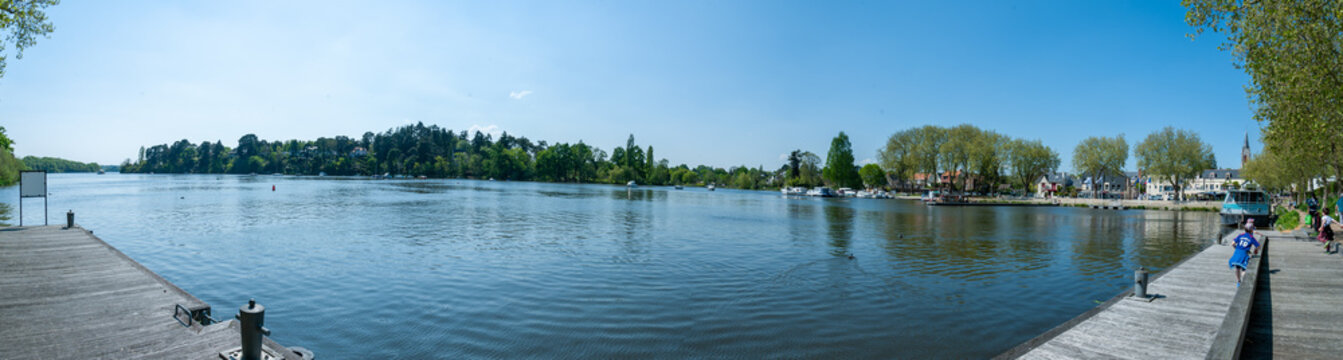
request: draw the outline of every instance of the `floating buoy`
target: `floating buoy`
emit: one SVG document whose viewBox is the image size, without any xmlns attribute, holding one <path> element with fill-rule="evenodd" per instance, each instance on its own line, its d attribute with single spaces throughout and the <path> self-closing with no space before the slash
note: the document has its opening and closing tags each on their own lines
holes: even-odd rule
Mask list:
<svg viewBox="0 0 1343 360">
<path fill-rule="evenodd" d="M 272 191 L 275 191 L 276 189 L 275 185 L 272 185 Z"/>
</svg>

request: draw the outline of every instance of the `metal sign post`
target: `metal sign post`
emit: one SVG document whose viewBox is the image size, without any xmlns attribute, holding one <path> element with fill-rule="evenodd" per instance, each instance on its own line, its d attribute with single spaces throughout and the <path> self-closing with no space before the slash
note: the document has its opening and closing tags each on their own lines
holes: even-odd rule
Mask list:
<svg viewBox="0 0 1343 360">
<path fill-rule="evenodd" d="M 20 226 L 23 226 L 23 199 L 33 197 L 42 197 L 44 200 L 44 225 L 48 225 L 47 212 L 47 171 L 21 171 L 20 176 Z"/>
</svg>

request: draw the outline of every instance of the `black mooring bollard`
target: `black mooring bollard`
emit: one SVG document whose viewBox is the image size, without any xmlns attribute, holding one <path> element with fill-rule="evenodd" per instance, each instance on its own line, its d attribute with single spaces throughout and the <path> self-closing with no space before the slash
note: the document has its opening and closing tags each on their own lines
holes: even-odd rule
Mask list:
<svg viewBox="0 0 1343 360">
<path fill-rule="evenodd" d="M 73 228 L 74 224 L 74 214 L 72 210 L 67 211 L 67 229 L 72 228 Z"/>
<path fill-rule="evenodd" d="M 1148 273 L 1144 267 L 1140 267 L 1135 271 L 1134 280 L 1134 297 L 1141 298 L 1147 298 Z"/>
<path fill-rule="evenodd" d="M 246 360 L 261 360 L 263 341 L 263 335 L 269 335 L 270 331 L 264 327 L 264 306 L 256 304 L 254 299 L 249 299 L 249 303 L 241 308 L 239 313 L 236 317 L 240 322 L 241 346 L 241 359 Z"/>
</svg>

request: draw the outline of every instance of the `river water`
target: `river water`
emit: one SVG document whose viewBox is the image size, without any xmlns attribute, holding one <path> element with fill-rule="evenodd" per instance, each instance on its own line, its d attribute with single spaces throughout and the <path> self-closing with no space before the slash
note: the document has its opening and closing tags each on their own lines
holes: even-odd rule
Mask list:
<svg viewBox="0 0 1343 360">
<path fill-rule="evenodd" d="M 783 198 L 777 192 L 661 188 L 458 180 L 377 180 L 271 176 L 51 174 L 49 182 L 50 222 L 63 225 L 66 210 L 74 210 L 78 223 L 155 272 L 214 306 L 215 318 L 229 318 L 251 297 L 267 307 L 267 326 L 278 343 L 311 348 L 323 359 L 370 358 L 984 358 L 1000 353 L 1090 309 L 1128 287 L 1134 268 L 1164 269 L 1207 246 L 1219 233 L 1216 214 L 1044 207 L 929 207 L 905 200 Z M 42 199 L 23 201 L 26 226 L 41 222 Z M 0 188 L 0 202 L 18 205 L 17 187 Z"/>
</svg>

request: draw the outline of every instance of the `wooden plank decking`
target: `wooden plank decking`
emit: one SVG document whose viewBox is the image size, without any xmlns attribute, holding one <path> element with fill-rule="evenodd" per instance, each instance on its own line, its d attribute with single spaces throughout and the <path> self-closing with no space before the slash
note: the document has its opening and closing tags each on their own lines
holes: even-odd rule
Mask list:
<svg viewBox="0 0 1343 360">
<path fill-rule="evenodd" d="M 1320 243 L 1298 232 L 1288 236 L 1276 237 L 1257 287 L 1259 291 L 1255 299 L 1243 352 L 1244 358 L 1321 359 L 1343 359 L 1343 255 L 1325 253 Z"/>
<path fill-rule="evenodd" d="M 1148 285 L 1148 293 L 1158 296 L 1151 302 L 1127 299 L 1128 291 L 1087 313 L 1003 354 L 998 358 L 1055 359 L 1204 359 L 1212 351 L 1219 333 L 1228 321 L 1238 289 L 1234 276 L 1226 264 L 1234 250 L 1228 245 L 1212 245 L 1163 273 Z"/>
<path fill-rule="evenodd" d="M 173 316 L 177 304 L 189 309 L 205 309 L 208 305 L 150 271 L 85 230 L 45 226 L 0 229 L 0 359 L 170 358 L 175 359 L 220 359 L 217 353 L 240 345 L 237 321 L 231 320 L 207 326 L 183 327 Z M 266 346 L 283 354 L 286 359 L 300 359 L 295 354 L 266 338 Z M 236 309 L 226 306 L 217 316 L 231 319 Z"/>
</svg>

